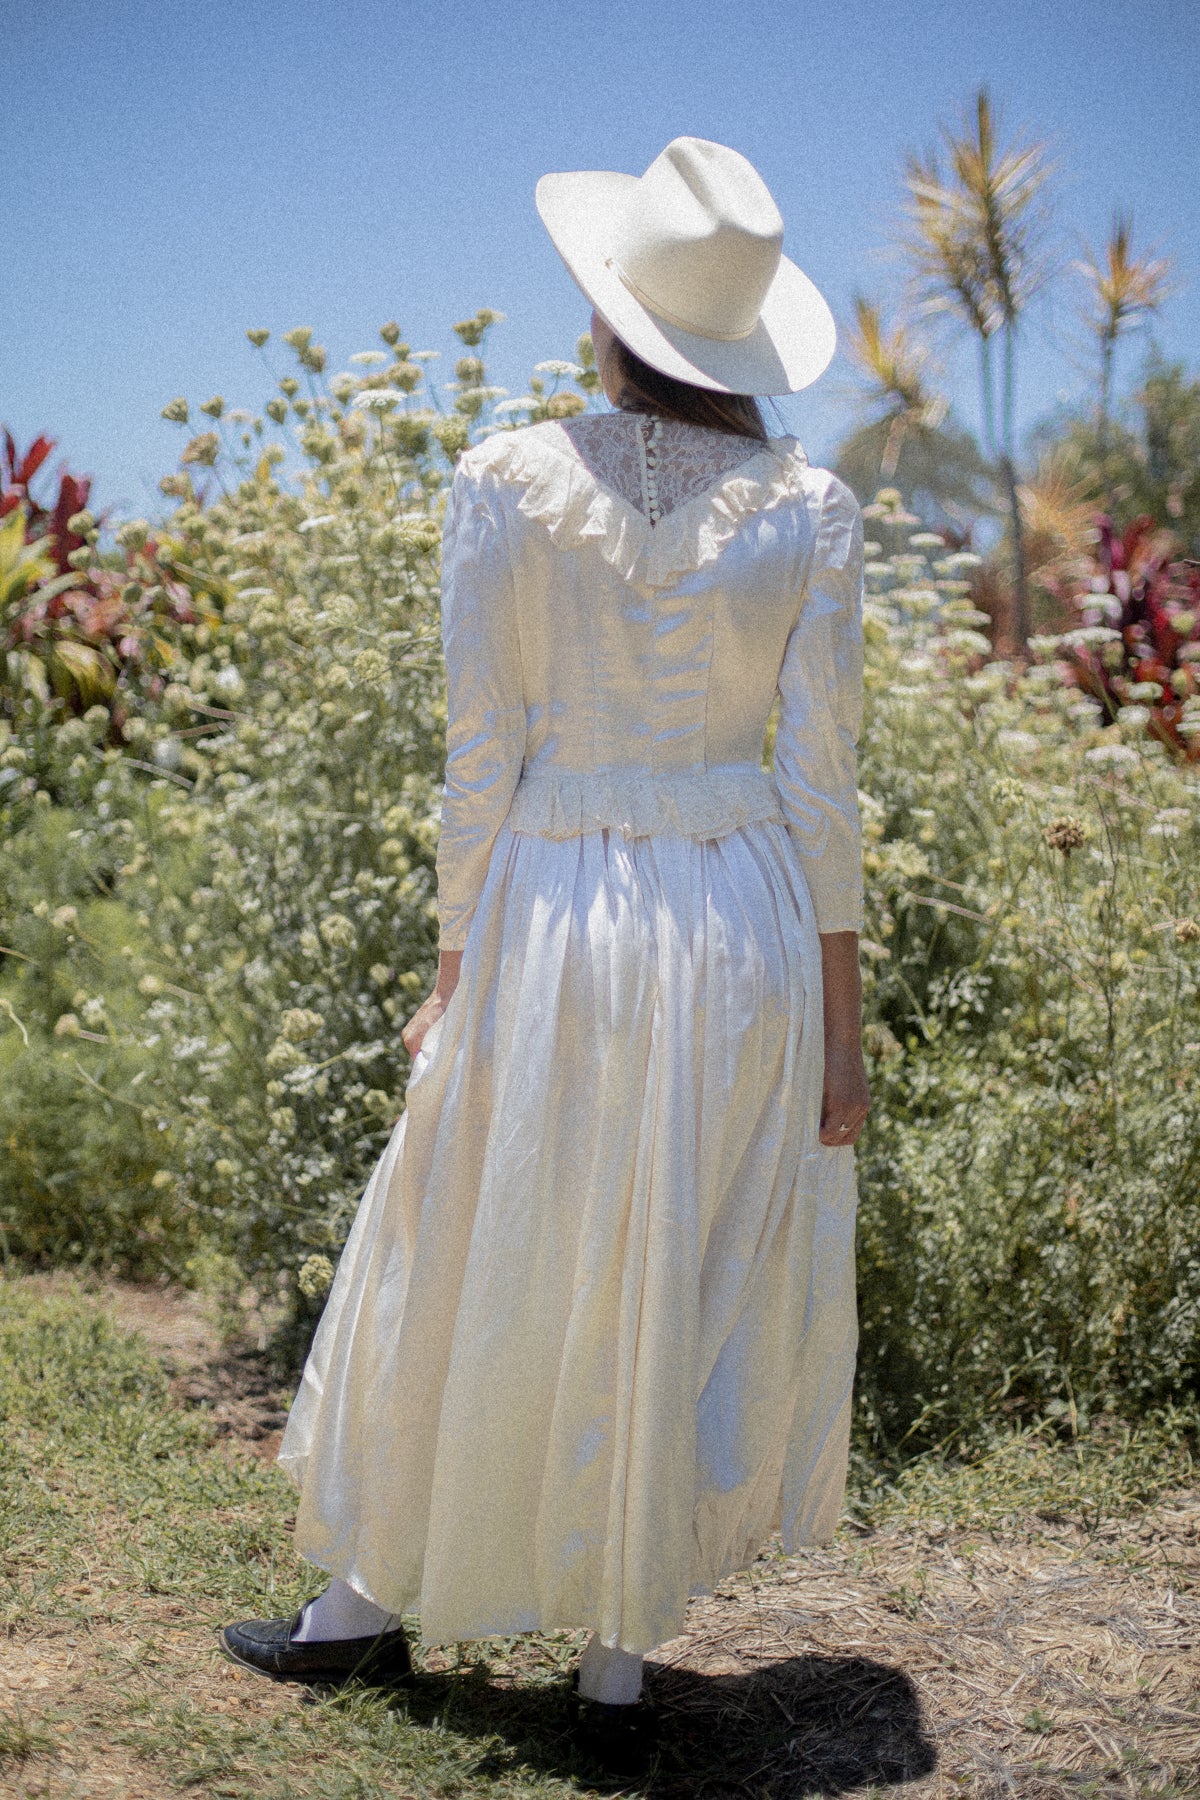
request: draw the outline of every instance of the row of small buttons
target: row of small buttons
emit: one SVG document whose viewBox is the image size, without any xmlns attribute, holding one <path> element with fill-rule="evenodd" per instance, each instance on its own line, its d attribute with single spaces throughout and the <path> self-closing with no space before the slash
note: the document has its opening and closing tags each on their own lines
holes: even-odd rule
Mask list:
<svg viewBox="0 0 1200 1800">
<path fill-rule="evenodd" d="M 657 471 L 659 463 L 658 445 L 662 435 L 663 421 L 659 415 L 649 414 L 638 418 L 639 439 L 643 450 L 648 518 L 653 526 L 662 516 L 657 484 Z"/>
</svg>

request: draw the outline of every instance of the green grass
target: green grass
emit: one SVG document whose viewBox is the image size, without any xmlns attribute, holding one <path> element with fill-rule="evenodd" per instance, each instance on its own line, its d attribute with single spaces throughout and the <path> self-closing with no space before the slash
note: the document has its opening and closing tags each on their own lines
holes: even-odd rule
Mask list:
<svg viewBox="0 0 1200 1800">
<path fill-rule="evenodd" d="M 90 1757 L 106 1769 L 157 1783 L 156 1792 L 267 1800 L 483 1796 L 546 1797 L 617 1791 L 576 1761 L 568 1731 L 567 1677 L 583 1638 L 571 1632 L 462 1646 L 458 1664 L 426 1673 L 415 1689 L 386 1693 L 360 1688 L 314 1696 L 236 1671 L 219 1655 L 216 1632 L 230 1618 L 289 1614 L 324 1578 L 290 1551 L 288 1531 L 296 1493 L 281 1471 L 220 1446 L 206 1415 L 173 1404 L 164 1368 L 142 1340 L 119 1330 L 81 1289 L 42 1295 L 0 1279 L 0 1630 L 14 1654 L 36 1644 L 54 1668 L 73 1655 L 71 1680 L 60 1674 L 0 1717 L 0 1793 L 28 1767 L 68 1770 Z M 865 1473 L 852 1496 L 848 1532 L 897 1528 L 1009 1530 L 1020 1517 L 1067 1519 L 1102 1538 L 1108 1521 L 1190 1478 L 1190 1438 L 1185 1419 L 1163 1415 L 1140 1433 L 1110 1431 L 1065 1445 L 1037 1432 L 1004 1440 L 971 1465 L 915 1464 L 887 1482 Z M 685 1747 L 668 1745 L 652 1792 L 679 1797 L 735 1791 L 721 1782 L 723 1740 L 699 1741 L 693 1732 Z"/>
<path fill-rule="evenodd" d="M 1062 1417 L 986 1434 L 977 1453 L 952 1460 L 933 1455 L 919 1457 L 897 1471 L 881 1472 L 859 1463 L 853 1472 L 846 1508 L 848 1520 L 876 1531 L 894 1526 L 930 1532 L 970 1529 L 987 1535 L 1007 1537 L 1044 1524 L 1074 1524 L 1092 1539 L 1103 1539 L 1113 1525 L 1156 1502 L 1165 1493 L 1196 1481 L 1197 1413 L 1170 1407 L 1149 1412 L 1134 1426 L 1115 1417 L 1102 1416 L 1083 1434 L 1071 1434 Z"/>
<path fill-rule="evenodd" d="M 296 1491 L 279 1470 L 219 1449 L 206 1416 L 171 1405 L 165 1371 L 141 1340 L 115 1328 L 82 1292 L 34 1298 L 12 1280 L 0 1285 L 0 1632 L 85 1642 L 109 1696 L 103 1725 L 81 1704 L 59 1703 L 41 1719 L 0 1715 L 0 1769 L 98 1727 L 182 1791 L 260 1797 L 424 1794 L 558 1795 L 591 1790 L 570 1775 L 566 1682 L 581 1640 L 574 1634 L 466 1647 L 460 1669 L 423 1681 L 419 1696 L 360 1689 L 318 1698 L 236 1674 L 215 1649 L 219 1625 L 235 1617 L 287 1615 L 325 1579 L 287 1547 Z M 211 1710 L 205 1696 L 231 1686 L 272 1708 L 244 1719 Z"/>
</svg>

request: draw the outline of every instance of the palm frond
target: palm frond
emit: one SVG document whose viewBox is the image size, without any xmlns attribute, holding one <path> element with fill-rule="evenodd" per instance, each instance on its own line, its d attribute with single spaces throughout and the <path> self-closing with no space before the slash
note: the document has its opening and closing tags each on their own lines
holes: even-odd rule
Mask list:
<svg viewBox="0 0 1200 1800">
<path fill-rule="evenodd" d="M 927 378 L 931 361 L 930 354 L 902 320 L 885 329 L 879 307 L 859 294 L 854 298 L 854 322 L 846 338 L 846 353 L 870 386 L 871 398 L 886 416 L 901 416 L 908 422 L 931 427 L 941 422 L 947 408 L 944 398 L 933 391 Z"/>
<path fill-rule="evenodd" d="M 1114 342 L 1127 327 L 1134 325 L 1159 308 L 1172 290 L 1172 261 L 1149 250 L 1139 256 L 1134 253 L 1132 217 L 1119 211 L 1114 217 L 1110 235 L 1101 256 L 1085 245 L 1085 255 L 1075 266 L 1087 284 L 1087 323 L 1102 341 Z"/>
<path fill-rule="evenodd" d="M 909 158 L 905 175 L 907 233 L 902 240 L 929 305 L 938 301 L 961 316 L 979 335 L 990 336 L 1005 322 L 1011 323 L 1051 273 L 1045 246 L 1047 220 L 1043 195 L 1051 170 L 1045 145 L 1039 142 L 1001 148 L 991 100 L 984 88 L 958 130 L 942 127 L 945 171 L 938 154 Z"/>
</svg>

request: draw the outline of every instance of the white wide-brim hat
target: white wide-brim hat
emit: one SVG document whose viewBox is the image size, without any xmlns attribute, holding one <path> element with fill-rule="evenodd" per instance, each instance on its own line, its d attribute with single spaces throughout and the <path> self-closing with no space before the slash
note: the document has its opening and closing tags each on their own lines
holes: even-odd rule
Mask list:
<svg viewBox="0 0 1200 1800">
<path fill-rule="evenodd" d="M 772 195 L 754 166 L 736 150 L 697 137 L 676 137 L 640 177 L 604 171 L 545 174 L 536 185 L 536 202 L 541 218 L 573 278 L 617 336 L 647 364 L 671 377 L 716 391 L 762 395 L 793 393 L 814 382 L 828 366 L 836 345 L 836 327 L 829 306 L 810 279 L 782 253 L 783 221 Z"/>
</svg>

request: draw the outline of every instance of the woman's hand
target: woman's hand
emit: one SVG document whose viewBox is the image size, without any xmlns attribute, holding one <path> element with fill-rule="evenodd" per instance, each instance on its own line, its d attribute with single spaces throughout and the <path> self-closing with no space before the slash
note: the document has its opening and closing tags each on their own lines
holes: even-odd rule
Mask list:
<svg viewBox="0 0 1200 1800">
<path fill-rule="evenodd" d="M 461 967 L 462 951 L 444 951 L 440 953 L 437 983 L 434 990 L 424 1001 L 402 1030 L 401 1035 L 405 1048 L 414 1059 L 421 1049 L 426 1033 L 435 1021 L 442 1016 L 457 985 Z"/>
<path fill-rule="evenodd" d="M 861 1043 L 826 1045 L 819 1141 L 824 1145 L 841 1147 L 854 1144 L 860 1134 L 871 1104 Z"/>
<path fill-rule="evenodd" d="M 824 1011 L 824 1070 L 819 1142 L 830 1147 L 853 1146 L 861 1132 L 871 1104 L 862 1049 L 861 982 L 857 933 L 850 931 L 821 933 Z"/>
</svg>

